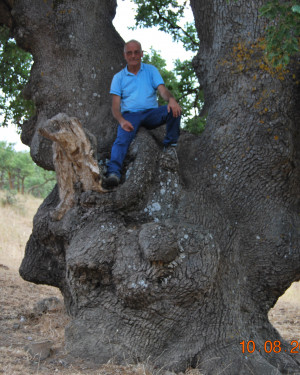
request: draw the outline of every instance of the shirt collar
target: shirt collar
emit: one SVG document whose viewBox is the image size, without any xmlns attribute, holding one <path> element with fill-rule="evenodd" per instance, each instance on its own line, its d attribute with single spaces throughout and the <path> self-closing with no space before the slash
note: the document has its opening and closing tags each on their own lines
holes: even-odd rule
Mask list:
<svg viewBox="0 0 300 375">
<path fill-rule="evenodd" d="M 125 68 L 125 73 L 128 75 L 134 75 L 134 74 L 128 71 L 128 69 L 127 64 Z M 145 63 L 141 62 L 141 66 L 139 72 L 138 73 L 144 69 L 144 64 Z"/>
</svg>

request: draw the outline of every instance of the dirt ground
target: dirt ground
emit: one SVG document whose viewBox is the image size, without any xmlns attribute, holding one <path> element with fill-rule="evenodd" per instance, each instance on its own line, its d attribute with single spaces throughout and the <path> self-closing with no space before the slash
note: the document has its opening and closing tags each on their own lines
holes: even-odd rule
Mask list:
<svg viewBox="0 0 300 375">
<path fill-rule="evenodd" d="M 64 349 L 64 328 L 69 321 L 62 305 L 56 306 L 44 313 L 37 311 L 37 303 L 43 299 L 53 297 L 59 298 L 62 302 L 62 297 L 59 291 L 52 287 L 36 285 L 23 281 L 15 269 L 8 269 L 6 265 L 0 265 L 0 374 L 13 375 L 41 374 L 46 375 L 60 374 L 67 375 L 75 374 L 112 375 L 148 375 L 152 373 L 145 365 L 129 366 L 117 366 L 112 363 L 98 367 L 70 356 Z M 39 354 L 34 356 L 28 351 L 33 343 L 37 342 L 41 343 L 49 340 L 51 344 L 50 356 L 44 360 L 39 360 Z"/>
<path fill-rule="evenodd" d="M 30 201 L 30 207 L 25 207 L 29 202 L 22 202 L 22 211 L 0 206 L 0 374 L 11 375 L 27 375 L 31 374 L 50 375 L 58 374 L 67 375 L 87 374 L 94 375 L 166 375 L 163 369 L 154 371 L 146 364 L 141 364 L 134 366 L 118 366 L 111 363 L 96 367 L 89 363 L 70 356 L 64 348 L 64 329 L 69 319 L 65 313 L 60 292 L 55 288 L 47 286 L 37 285 L 26 282 L 19 276 L 18 269 L 23 256 L 25 245 L 31 231 L 32 216 L 40 202 L 35 200 L 34 204 Z M 269 313 L 270 320 L 286 340 L 300 342 L 300 282 L 293 284 L 279 300 L 276 305 Z M 44 345 L 49 352 L 49 356 L 45 360 L 40 360 L 40 355 L 35 352 L 35 342 Z M 40 300 L 56 297 L 60 302 L 50 306 L 43 313 L 40 307 Z M 185 375 L 201 375 L 198 370 L 187 370 Z M 7 228 L 14 228 L 13 233 Z"/>
<path fill-rule="evenodd" d="M 10 268 L 6 265 L 0 264 L 0 374 L 13 375 L 41 374 L 46 375 L 60 374 L 67 375 L 75 374 L 108 375 L 150 375 L 155 373 L 146 365 L 142 364 L 135 366 L 117 366 L 112 363 L 102 366 L 95 367 L 88 363 L 69 356 L 64 347 L 64 328 L 68 322 L 68 317 L 64 311 L 63 305 L 54 306 L 44 313 L 37 311 L 38 302 L 46 298 L 56 297 L 62 302 L 62 296 L 56 288 L 28 283 L 21 279 L 16 269 Z M 278 302 L 275 308 L 271 310 L 269 316 L 271 321 L 285 339 L 290 341 L 295 340 L 300 341 L 300 304 L 293 302 L 295 296 L 300 296 L 300 284 L 296 283 Z M 40 361 L 37 354 L 35 358 L 27 351 L 32 342 L 41 342 L 51 340 L 51 348 L 50 355 L 46 360 Z M 201 375 L 198 371 L 186 371 L 186 375 Z"/>
</svg>

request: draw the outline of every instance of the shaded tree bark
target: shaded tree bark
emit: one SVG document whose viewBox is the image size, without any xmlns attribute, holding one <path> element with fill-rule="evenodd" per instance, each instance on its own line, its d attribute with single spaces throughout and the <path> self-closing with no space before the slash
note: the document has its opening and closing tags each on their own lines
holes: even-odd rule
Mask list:
<svg viewBox="0 0 300 375">
<path fill-rule="evenodd" d="M 11 27 L 13 35 L 20 46 L 33 55 L 34 62 L 31 73 L 30 80 L 24 91 L 24 96 L 34 101 L 37 111 L 36 116 L 23 125 L 22 132 L 22 141 L 30 147 L 32 157 L 35 162 L 46 169 L 53 169 L 51 142 L 44 139 L 37 130 L 49 119 L 61 112 L 78 118 L 84 126 L 97 136 L 99 152 L 106 150 L 114 138 L 114 132 L 110 131 L 114 124 L 110 111 L 110 99 L 108 93 L 112 76 L 124 65 L 122 57 L 123 41 L 112 25 L 112 20 L 115 14 L 116 0 L 99 1 L 95 0 L 85 2 L 52 0 L 39 1 L 19 0 L 0 0 L 0 11 L 6 9 L 0 20 L 6 19 L 7 26 Z M 10 17 L 6 16 L 8 7 L 10 11 Z"/>
<path fill-rule="evenodd" d="M 6 173 L 8 173 L 9 185 L 10 190 L 13 190 L 14 189 L 15 175 L 13 174 L 9 171 Z"/>
<path fill-rule="evenodd" d="M 201 42 L 194 65 L 205 92 L 208 119 L 206 131 L 199 137 L 184 133 L 181 137 L 177 154 L 173 149 L 163 154 L 161 144 L 163 136 L 161 130 L 149 132 L 142 128 L 130 148 L 122 183 L 118 189 L 103 195 L 93 192 L 77 193 L 77 205 L 70 209 L 60 222 L 51 221 L 50 212 L 58 203 L 57 189 L 46 199 L 35 216 L 33 232 L 28 242 L 20 271 L 23 278 L 32 282 L 54 285 L 61 289 L 72 320 L 66 331 L 67 348 L 74 354 L 103 363 L 113 357 L 116 361 L 149 360 L 157 366 L 181 371 L 190 365 L 197 366 L 206 374 L 294 374 L 299 372 L 299 357 L 291 352 L 291 344 L 284 341 L 268 321 L 267 313 L 292 282 L 300 279 L 299 228 L 299 110 L 296 105 L 299 96 L 296 83 L 299 73 L 293 65 L 288 73 L 274 71 L 265 63 L 259 41 L 263 34 L 264 20 L 258 17 L 258 8 L 262 2 L 241 0 L 236 2 L 195 0 L 191 2 Z M 98 53 L 107 56 L 106 62 L 97 76 L 101 78 L 89 93 L 102 89 L 105 109 L 109 101 L 107 94 L 111 74 L 112 63 L 118 50 L 122 53 L 121 43 L 111 24 L 115 6 L 114 1 L 92 2 L 96 12 L 78 2 L 62 1 L 31 7 L 27 0 L 15 1 L 11 12 L 16 33 L 23 44 L 37 55 L 30 87 L 31 96 L 35 93 L 38 117 L 30 126 L 32 154 L 45 166 L 51 165 L 35 129 L 61 110 L 85 120 L 84 111 L 95 114 L 84 121 L 87 127 L 97 135 L 100 146 L 107 153 L 112 139 L 111 128 L 99 103 L 94 103 L 80 89 L 85 80 L 64 80 L 64 74 L 73 70 L 73 61 L 77 61 L 76 77 L 92 74 L 93 61 L 82 60 L 96 38 Z M 266 340 L 281 342 L 281 353 L 267 353 L 263 350 Z M 29 15 L 48 6 L 55 23 Z M 242 340 L 255 342 L 257 350 L 253 353 L 242 353 Z M 59 77 L 63 84 L 56 80 L 57 88 L 52 84 L 52 77 Z M 70 31 L 75 32 L 78 25 L 75 41 L 70 40 Z M 98 128 L 91 118 L 103 119 Z M 91 39 L 84 38 L 86 29 L 91 30 Z M 65 111 L 71 99 L 72 110 Z M 48 72 L 46 82 L 41 72 Z M 80 97 L 83 109 L 77 105 Z"/>
</svg>

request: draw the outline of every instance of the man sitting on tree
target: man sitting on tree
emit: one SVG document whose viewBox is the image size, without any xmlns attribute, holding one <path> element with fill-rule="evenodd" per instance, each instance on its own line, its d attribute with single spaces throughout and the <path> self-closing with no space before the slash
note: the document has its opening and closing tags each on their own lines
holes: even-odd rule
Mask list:
<svg viewBox="0 0 300 375">
<path fill-rule="evenodd" d="M 156 67 L 141 62 L 143 55 L 141 44 L 135 40 L 131 40 L 124 45 L 124 57 L 127 63 L 126 67 L 116 74 L 113 78 L 110 91 L 112 95 L 112 111 L 114 118 L 119 122 L 117 137 L 113 145 L 111 153 L 111 159 L 108 165 L 106 184 L 109 187 L 118 186 L 120 181 L 122 165 L 129 146 L 131 142 L 134 138 L 140 126 L 144 126 L 149 129 L 153 129 L 166 123 L 166 135 L 163 142 L 165 148 L 172 146 L 176 146 L 180 131 L 181 108 L 169 90 L 165 87 L 164 82 L 159 72 Z M 164 106 L 158 106 L 156 91 L 158 91 L 160 95 L 169 104 Z"/>
</svg>

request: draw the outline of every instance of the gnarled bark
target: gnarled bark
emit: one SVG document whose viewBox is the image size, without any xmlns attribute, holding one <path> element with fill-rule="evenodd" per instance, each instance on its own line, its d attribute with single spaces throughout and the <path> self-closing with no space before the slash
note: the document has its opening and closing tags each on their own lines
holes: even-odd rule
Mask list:
<svg viewBox="0 0 300 375">
<path fill-rule="evenodd" d="M 197 366 L 206 374 L 296 374 L 299 370 L 299 361 L 268 320 L 267 313 L 290 284 L 300 278 L 299 227 L 299 117 L 297 81 L 298 70 L 292 65 L 289 73 L 274 71 L 265 63 L 259 41 L 263 33 L 264 20 L 258 17 L 258 8 L 262 2 L 241 0 L 237 2 L 196 0 L 191 2 L 201 42 L 198 56 L 194 61 L 196 71 L 204 88 L 208 113 L 207 128 L 201 136 L 182 134 L 177 151 L 162 152 L 162 134 L 160 130 L 149 132 L 142 128 L 129 151 L 123 183 L 116 190 L 106 194 L 84 192 L 59 223 L 50 220 L 50 209 L 57 205 L 58 197 L 56 190 L 47 198 L 35 216 L 33 232 L 28 242 L 20 273 L 26 280 L 58 286 L 62 291 L 72 320 L 66 331 L 67 346 L 72 353 L 102 363 L 113 357 L 118 361 L 149 360 L 157 366 L 183 370 L 189 365 Z M 46 34 L 48 43 L 44 43 L 45 33 L 34 32 L 26 39 L 28 48 L 40 53 L 40 71 L 47 71 L 44 66 L 48 67 L 54 76 L 72 69 L 72 59 L 62 59 L 58 70 L 55 61 L 55 33 Z M 88 6 L 65 0 L 56 3 L 58 26 L 65 27 L 64 41 L 80 20 L 88 20 L 90 31 L 100 13 L 91 14 Z M 53 106 L 42 101 L 35 101 L 46 119 L 53 116 L 56 89 L 34 70 L 30 93 L 39 92 L 39 81 Z M 32 31 L 41 29 L 41 21 L 23 17 L 16 11 L 15 23 Z M 281 352 L 266 353 L 263 349 L 267 340 L 281 342 Z M 106 39 L 114 35 L 110 21 L 105 23 L 105 36 L 99 36 L 99 46 L 106 48 Z M 240 342 L 244 341 L 254 340 L 257 349 L 253 354 L 243 353 Z M 30 14 L 28 0 L 18 0 L 18 8 Z M 113 139 L 106 134 L 111 130 L 108 124 L 99 131 L 107 141 Z M 59 85 L 59 97 L 63 99 L 70 86 Z M 83 108 L 98 108 L 87 99 L 83 101 Z M 112 60 L 108 54 L 103 73 L 108 71 Z M 77 85 L 74 89 L 74 103 L 80 97 Z M 92 121 L 86 122 L 92 132 L 95 128 Z M 73 18 L 76 9 L 82 18 Z M 117 42 L 110 45 L 116 50 L 120 46 Z M 84 74 L 93 64 L 85 64 Z M 65 56 L 60 48 L 56 56 Z M 77 41 L 63 45 L 76 46 Z M 107 150 L 108 141 L 101 144 Z M 104 1 L 105 7 L 114 2 Z M 30 146 L 36 150 L 34 139 Z M 62 17 L 58 10 L 66 11 Z M 72 9 L 69 19 L 68 6 Z"/>
<path fill-rule="evenodd" d="M 29 82 L 24 91 L 24 96 L 34 101 L 36 108 L 36 116 L 24 123 L 22 130 L 22 142 L 30 146 L 31 157 L 39 165 L 47 169 L 54 169 L 52 154 L 51 143 L 39 134 L 38 129 L 44 126 L 48 120 L 59 113 L 65 113 L 71 117 L 78 118 L 82 125 L 97 137 L 98 145 L 98 150 L 100 154 L 108 150 L 115 136 L 115 132 L 110 130 L 115 128 L 110 109 L 110 98 L 108 93 L 112 77 L 124 64 L 122 56 L 123 42 L 111 23 L 115 14 L 116 0 L 91 1 L 55 0 L 17 0 L 13 1 L 1 0 L 0 4 L 10 11 L 10 17 L 5 17 L 18 44 L 23 48 L 31 53 L 34 61 Z"/>
</svg>

